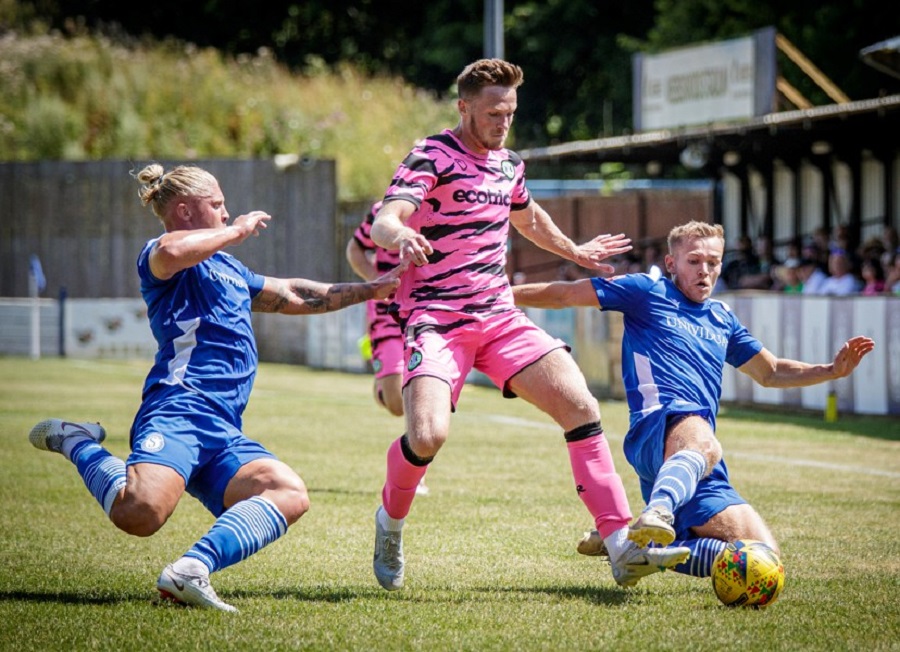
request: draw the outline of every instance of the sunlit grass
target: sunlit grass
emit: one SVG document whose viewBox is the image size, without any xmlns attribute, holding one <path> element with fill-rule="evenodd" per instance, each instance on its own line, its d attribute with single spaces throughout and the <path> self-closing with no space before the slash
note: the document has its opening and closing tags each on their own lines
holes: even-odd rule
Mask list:
<svg viewBox="0 0 900 652">
<path fill-rule="evenodd" d="M 213 518 L 187 496 L 163 530 L 144 540 L 118 533 L 86 491 L 74 468 L 59 456 L 34 450 L 25 436 L 33 423 L 48 416 L 101 421 L 109 432 L 108 449 L 120 456 L 128 453 L 128 431 L 149 362 L 0 358 L 0 608 L 0 649 L 54 650 L 117 649 L 290 650 L 727 650 L 893 650 L 900 635 L 894 597 L 900 577 L 900 548 L 894 532 L 900 499 L 900 437 L 892 420 L 849 418 L 827 426 L 817 417 L 737 412 L 720 420 L 720 432 L 736 486 L 762 512 L 782 545 L 788 583 L 777 604 L 763 611 L 726 609 L 717 603 L 708 581 L 669 573 L 648 578 L 632 591 L 618 588 L 602 560 L 578 556 L 573 546 L 591 520 L 573 490 L 562 435 L 547 417 L 520 400 L 503 400 L 496 390 L 468 385 L 453 420 L 451 436 L 427 474 L 431 495 L 416 499 L 405 531 L 407 586 L 400 592 L 386 593 L 375 582 L 371 568 L 374 511 L 379 502 L 387 445 L 403 431 L 402 422 L 373 405 L 369 377 L 263 364 L 245 421 L 245 429 L 298 471 L 309 487 L 312 508 L 286 536 L 246 561 L 213 576 L 218 593 L 241 610 L 236 616 L 153 604 L 157 573 L 207 530 Z M 624 404 L 603 402 L 604 422 L 634 510 L 641 504 L 637 483 L 620 450 L 627 417 Z"/>
</svg>

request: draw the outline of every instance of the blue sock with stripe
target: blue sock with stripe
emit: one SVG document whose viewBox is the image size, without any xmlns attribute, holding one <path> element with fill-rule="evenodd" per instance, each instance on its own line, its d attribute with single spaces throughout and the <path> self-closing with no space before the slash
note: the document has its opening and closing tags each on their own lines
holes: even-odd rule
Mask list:
<svg viewBox="0 0 900 652">
<path fill-rule="evenodd" d="M 94 440 L 85 437 L 83 441 L 74 446 L 70 454 L 70 459 L 74 463 L 88 490 L 101 506 L 108 517 L 114 500 L 116 496 L 126 483 L 126 466 L 124 462 L 110 453 Z"/>
<path fill-rule="evenodd" d="M 693 450 L 682 450 L 669 457 L 661 467 L 657 475 L 647 506 L 652 507 L 660 506 L 666 508 L 669 512 L 674 513 L 676 509 L 690 500 L 694 495 L 697 485 L 706 472 L 706 458 L 700 453 Z"/>
<path fill-rule="evenodd" d="M 676 566 L 672 570 L 679 573 L 702 578 L 711 576 L 714 561 L 719 552 L 724 549 L 727 543 L 719 539 L 707 538 L 698 538 L 682 541 L 676 540 L 670 546 L 681 546 L 689 548 L 691 552 L 690 558 L 685 562 Z"/>
<path fill-rule="evenodd" d="M 246 500 L 236 503 L 219 517 L 208 532 L 186 552 L 184 556 L 200 560 L 209 568 L 210 573 L 220 570 L 243 560 L 284 535 L 288 527 L 286 519 L 271 501 L 260 496 L 255 496 Z"/>
</svg>

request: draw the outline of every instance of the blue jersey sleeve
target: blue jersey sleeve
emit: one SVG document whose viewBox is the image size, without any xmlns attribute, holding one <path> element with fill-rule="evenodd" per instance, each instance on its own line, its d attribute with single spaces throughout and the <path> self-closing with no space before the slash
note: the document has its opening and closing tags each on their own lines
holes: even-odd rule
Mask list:
<svg viewBox="0 0 900 652">
<path fill-rule="evenodd" d="M 150 287 L 158 286 L 167 284 L 183 272 L 176 274 L 173 279 L 163 280 L 156 278 L 150 269 L 149 256 L 161 236 L 150 240 L 143 247 L 137 259 L 137 265 L 139 277 L 143 285 Z M 265 281 L 265 277 L 252 271 L 237 259 L 227 255 L 248 286 L 251 298 L 255 297 L 263 288 Z"/>
<path fill-rule="evenodd" d="M 647 296 L 647 291 L 655 285 L 656 281 L 648 274 L 630 274 L 608 278 L 593 277 L 591 281 L 601 310 L 611 310 L 626 313 L 638 309 L 643 303 L 643 297 Z"/>
<path fill-rule="evenodd" d="M 725 311 L 732 324 L 732 331 L 728 341 L 725 358 L 726 362 L 736 368 L 740 367 L 761 351 L 763 347 L 762 343 L 750 334 L 748 330 L 738 319 L 736 315 L 724 306 L 724 304 L 719 305 L 725 309 Z"/>
</svg>

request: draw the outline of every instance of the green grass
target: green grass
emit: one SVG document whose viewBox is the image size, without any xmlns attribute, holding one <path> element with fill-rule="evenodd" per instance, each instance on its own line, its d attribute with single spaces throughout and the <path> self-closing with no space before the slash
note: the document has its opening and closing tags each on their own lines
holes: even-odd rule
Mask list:
<svg viewBox="0 0 900 652">
<path fill-rule="evenodd" d="M 297 470 L 308 485 L 313 506 L 288 535 L 250 559 L 213 576 L 218 593 L 242 611 L 236 615 L 154 604 L 154 580 L 163 566 L 186 550 L 212 524 L 212 517 L 187 495 L 162 532 L 143 540 L 116 531 L 87 492 L 73 467 L 59 456 L 32 450 L 25 435 L 35 422 L 48 416 L 101 421 L 109 432 L 108 448 L 123 457 L 147 362 L 0 359 L 0 500 L 0 650 L 609 650 L 900 650 L 900 620 L 896 599 L 900 583 L 900 546 L 895 535 L 900 499 L 900 420 L 843 417 L 837 424 L 824 424 L 818 416 L 742 410 L 724 410 L 719 429 L 736 486 L 763 513 L 782 545 L 788 583 L 778 602 L 764 611 L 720 607 L 707 581 L 669 573 L 648 578 L 631 591 L 617 588 L 605 563 L 577 555 L 573 546 L 591 520 L 573 491 L 562 435 L 546 416 L 520 400 L 503 400 L 494 389 L 470 386 L 464 391 L 449 440 L 427 474 L 431 495 L 416 499 L 405 532 L 407 587 L 392 594 L 379 589 L 371 570 L 373 518 L 383 480 L 386 447 L 402 430 L 402 421 L 374 407 L 369 377 L 263 364 L 245 421 L 246 430 Z M 634 510 L 641 505 L 636 479 L 620 452 L 627 421 L 624 404 L 603 402 L 604 422 Z"/>
</svg>

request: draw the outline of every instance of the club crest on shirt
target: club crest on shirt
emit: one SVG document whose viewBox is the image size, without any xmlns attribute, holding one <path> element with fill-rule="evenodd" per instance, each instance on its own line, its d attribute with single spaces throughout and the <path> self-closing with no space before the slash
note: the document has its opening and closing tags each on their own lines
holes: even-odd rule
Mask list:
<svg viewBox="0 0 900 652">
<path fill-rule="evenodd" d="M 422 355 L 420 351 L 413 351 L 410 357 L 407 367 L 408 371 L 412 371 L 420 365 L 423 359 Z"/>
<path fill-rule="evenodd" d="M 501 164 L 501 171 L 509 180 L 513 179 L 515 172 L 515 167 L 512 162 L 508 160 L 504 160 Z"/>
<path fill-rule="evenodd" d="M 378 359 L 373 359 L 372 363 L 374 372 L 376 373 L 380 372 L 382 368 L 382 364 L 380 360 Z"/>
<path fill-rule="evenodd" d="M 141 450 L 148 453 L 154 453 L 163 449 L 165 445 L 164 437 L 158 433 L 151 434 L 142 441 L 140 445 Z"/>
</svg>

